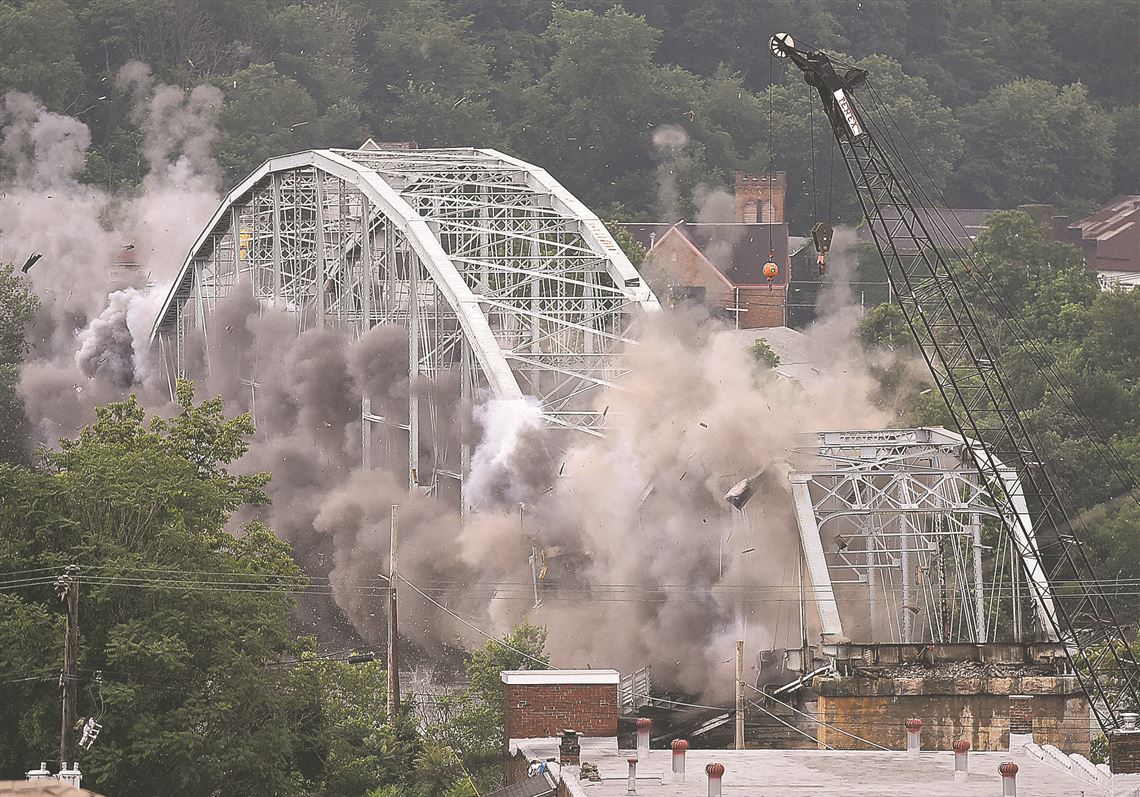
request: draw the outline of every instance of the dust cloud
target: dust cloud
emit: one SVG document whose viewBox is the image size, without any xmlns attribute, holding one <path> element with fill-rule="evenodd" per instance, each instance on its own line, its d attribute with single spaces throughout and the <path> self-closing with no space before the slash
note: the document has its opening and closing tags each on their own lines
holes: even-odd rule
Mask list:
<svg viewBox="0 0 1140 797">
<path fill-rule="evenodd" d="M 308 573 L 331 579 L 334 605 L 306 599 L 302 617 L 320 634 L 354 634 L 374 645 L 384 640 L 384 610 L 376 576 L 387 572 L 391 507 L 399 504 L 403 631 L 428 656 L 485 641 L 473 628 L 501 635 L 524 619 L 549 626 L 551 658 L 558 666 L 634 668 L 652 664 L 656 683 L 719 700 L 731 691 L 733 640 L 744 637 L 752 649 L 798 643 L 797 606 L 770 588 L 791 582 L 798 543 L 782 470 L 798 433 L 833 427 L 874 427 L 890 420 L 871 400 L 876 384 L 852 339 L 850 322 L 822 321 L 807 333 L 827 364 L 810 383 L 793 382 L 752 360 L 738 334 L 692 310 L 647 317 L 621 387 L 596 398 L 609 426 L 606 438 L 569 439 L 541 425 L 536 405 L 478 396 L 464 404 L 455 374 L 409 382 L 405 330 L 379 326 L 357 339 L 336 330 L 298 330 L 295 317 L 258 303 L 242 285 L 208 319 L 210 335 L 188 342 L 187 359 L 202 396 L 222 395 L 230 411 L 253 411 L 258 429 L 240 469 L 272 471 L 271 506 L 240 512 L 233 527 L 256 515 L 292 545 Z M 150 171 L 137 195 L 113 196 L 80 180 L 89 135 L 83 124 L 48 111 L 27 94 L 5 97 L 2 147 L 9 167 L 0 204 L 0 259 L 21 262 L 33 250 L 45 255 L 28 276 L 43 305 L 31 327 L 32 350 L 20 381 L 36 442 L 54 445 L 94 418 L 94 407 L 134 391 L 151 412 L 171 412 L 169 385 L 151 362 L 147 342 L 151 323 L 185 254 L 218 203 L 218 172 L 210 154 L 220 93 L 157 85 L 144 65 L 130 64 L 120 74 L 119 88 L 131 93 Z M 473 448 L 465 498 L 474 511 L 464 520 L 456 504 L 427 497 L 407 476 L 406 436 L 386 433 L 375 441 L 377 466 L 365 469 L 360 407 L 367 396 L 373 414 L 405 419 L 410 395 L 445 412 L 423 461 L 438 461 L 467 441 Z M 760 472 L 762 488 L 742 512 L 722 498 L 732 484 Z M 695 203 L 710 221 L 728 213 L 724 192 L 707 188 Z M 658 130 L 662 151 L 683 158 L 684 134 L 679 128 Z M 662 193 L 662 214 L 676 196 Z"/>
</svg>

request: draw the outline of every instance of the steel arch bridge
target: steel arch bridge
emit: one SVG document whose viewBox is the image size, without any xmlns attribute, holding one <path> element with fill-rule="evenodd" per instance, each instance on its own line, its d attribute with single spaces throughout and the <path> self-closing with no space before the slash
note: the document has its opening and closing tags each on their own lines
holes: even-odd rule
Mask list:
<svg viewBox="0 0 1140 797">
<path fill-rule="evenodd" d="M 313 150 L 270 159 L 227 195 L 187 256 L 152 328 L 151 341 L 167 377 L 186 376 L 188 340 L 210 338 L 212 310 L 235 291 L 250 291 L 262 307 L 281 308 L 296 318 L 297 330 L 335 326 L 359 337 L 378 325 L 396 325 L 407 330 L 409 375 L 413 381 L 458 372 L 463 396 L 469 399 L 482 390 L 495 399 L 533 405 L 547 426 L 574 434 L 601 435 L 605 418 L 592 401 L 626 371 L 623 354 L 641 314 L 660 310 L 655 297 L 600 220 L 542 169 L 490 149 L 385 150 L 369 141 L 358 150 Z M 435 492 L 442 477 L 461 482 L 469 464 L 469 450 L 447 452 L 434 439 L 455 409 L 420 405 L 435 399 L 413 388 L 407 407 L 395 417 L 373 414 L 368 395 L 362 404 L 363 458 L 371 465 L 373 427 L 379 424 L 407 432 L 409 482 Z"/>
</svg>

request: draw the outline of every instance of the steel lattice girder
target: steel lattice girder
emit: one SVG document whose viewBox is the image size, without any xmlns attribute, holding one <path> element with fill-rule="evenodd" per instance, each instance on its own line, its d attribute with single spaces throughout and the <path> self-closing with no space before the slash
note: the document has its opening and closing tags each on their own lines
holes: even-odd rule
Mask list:
<svg viewBox="0 0 1140 797">
<path fill-rule="evenodd" d="M 151 336 L 169 376 L 185 376 L 187 336 L 209 339 L 211 310 L 240 285 L 264 305 L 283 309 L 296 317 L 298 330 L 327 326 L 344 328 L 359 336 L 380 323 L 408 328 L 411 376 L 435 376 L 445 371 L 460 371 L 467 394 L 484 388 L 496 399 L 534 402 L 548 426 L 601 435 L 604 416 L 590 404 L 598 391 L 615 383 L 626 370 L 624 353 L 640 314 L 660 310 L 656 298 L 597 217 L 541 169 L 491 150 L 359 150 L 314 150 L 269 160 L 229 193 L 188 254 L 154 324 Z M 363 419 L 409 430 L 409 474 L 419 470 L 418 397 L 413 397 L 405 419 L 373 415 L 366 396 Z M 467 465 L 434 461 L 424 472 L 454 476 Z"/>
<path fill-rule="evenodd" d="M 1038 629 L 1051 638 L 1053 625 L 1048 621 L 1054 610 L 1050 586 L 1041 567 L 1035 537 L 1024 532 L 1028 519 L 1004 515 L 989 486 L 981 478 L 974 450 L 960 435 L 940 428 L 821 432 L 797 451 L 802 467 L 789 473 L 807 575 L 817 607 L 824 644 L 845 643 L 852 626 L 860 626 L 870 642 L 965 641 L 980 642 L 1021 633 L 1012 629 L 1011 574 L 1004 574 L 986 551 L 997 546 L 982 545 L 982 517 L 996 518 L 1017 554 L 1026 578 L 1032 579 L 1039 589 L 1025 590 L 1034 600 Z M 939 604 L 930 578 L 917 578 L 949 563 L 957 605 L 954 612 Z M 1008 493 L 1021 494 L 1016 473 L 997 462 Z M 853 612 L 852 594 L 862 594 L 867 602 L 866 616 L 845 618 L 842 609 Z M 925 630 L 917 619 L 925 601 Z M 983 574 L 983 558 L 988 559 L 988 573 Z M 1004 602 L 1008 615 L 1000 622 Z M 1011 511 L 1025 512 L 1024 505 Z"/>
</svg>

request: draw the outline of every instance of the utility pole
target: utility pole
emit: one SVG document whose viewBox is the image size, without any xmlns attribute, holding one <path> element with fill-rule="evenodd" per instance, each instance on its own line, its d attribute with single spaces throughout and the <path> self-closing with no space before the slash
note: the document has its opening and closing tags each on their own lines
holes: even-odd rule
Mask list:
<svg viewBox="0 0 1140 797">
<path fill-rule="evenodd" d="M 61 675 L 62 701 L 60 747 L 60 769 L 67 769 L 75 760 L 74 727 L 76 722 L 77 678 L 79 569 L 76 565 L 69 565 L 55 582 L 55 589 L 61 600 L 65 601 L 67 610 L 64 651 L 64 667 Z"/>
<path fill-rule="evenodd" d="M 390 565 L 389 586 L 387 677 L 387 714 L 389 722 L 396 723 L 400 710 L 400 697 L 398 641 L 397 602 L 398 566 L 397 559 L 398 524 L 398 505 L 392 505 L 391 511 Z"/>
<path fill-rule="evenodd" d="M 745 709 L 744 692 L 744 640 L 738 640 L 736 644 L 736 703 L 735 726 L 735 749 L 740 750 L 745 749 L 744 735 Z"/>
</svg>

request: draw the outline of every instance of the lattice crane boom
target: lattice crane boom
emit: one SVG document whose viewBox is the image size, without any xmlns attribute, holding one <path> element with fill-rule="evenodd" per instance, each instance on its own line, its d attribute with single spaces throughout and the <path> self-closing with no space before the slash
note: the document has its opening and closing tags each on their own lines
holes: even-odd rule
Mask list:
<svg viewBox="0 0 1140 797">
<path fill-rule="evenodd" d="M 794 62 L 820 98 L 898 304 L 974 462 L 999 502 L 1005 526 L 1016 542 L 1027 581 L 1038 601 L 1040 633 L 1063 641 L 1075 673 L 1103 730 L 1119 727 L 1121 713 L 1140 706 L 1140 666 L 1109 600 L 1098 584 L 1086 552 L 1072 526 L 1058 489 L 1038 453 L 1039 447 L 1015 405 L 1008 377 L 1003 374 L 994 340 L 987 335 L 964 290 L 967 279 L 984 279 L 942 251 L 941 238 L 913 198 L 919 194 L 898 176 L 902 167 L 870 132 L 875 122 L 865 117 L 853 94 L 868 79 L 865 70 L 841 67 L 822 51 L 798 49 L 790 36 L 778 33 L 770 42 L 772 55 Z"/>
</svg>

